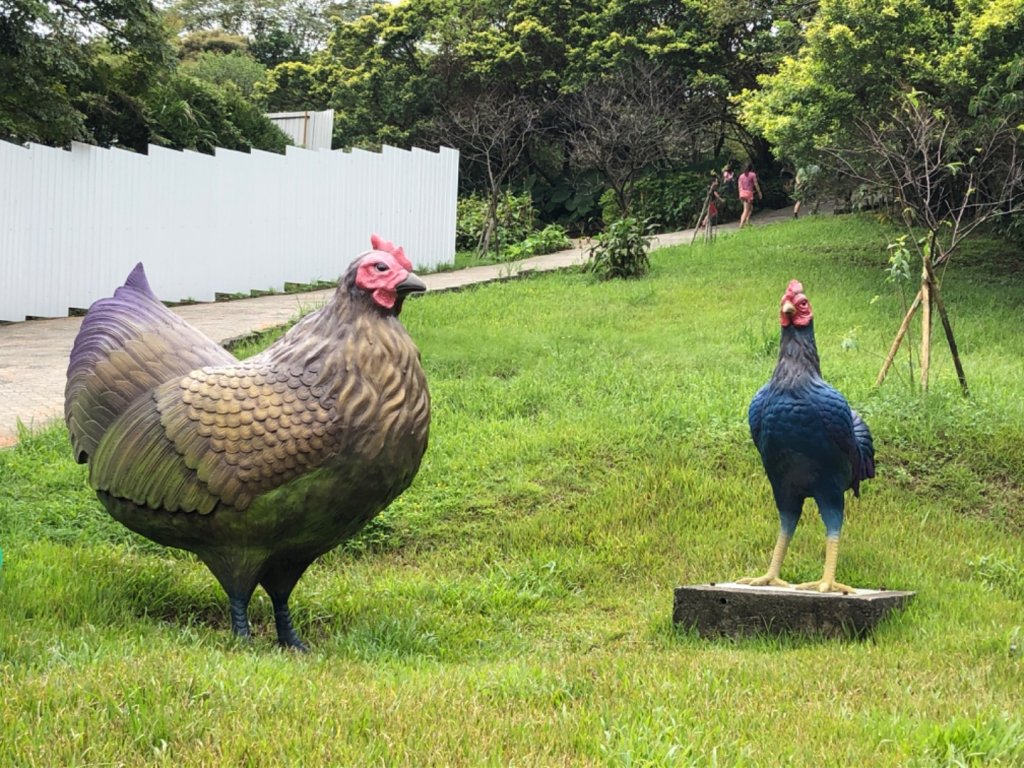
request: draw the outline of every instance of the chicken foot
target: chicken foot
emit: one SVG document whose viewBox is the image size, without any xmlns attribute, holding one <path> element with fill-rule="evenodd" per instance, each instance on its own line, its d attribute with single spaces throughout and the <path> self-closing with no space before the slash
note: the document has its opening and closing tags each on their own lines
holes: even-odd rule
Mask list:
<svg viewBox="0 0 1024 768">
<path fill-rule="evenodd" d="M 737 579 L 736 583 L 753 586 L 774 586 L 789 587 L 789 583 L 779 578 L 782 563 L 788 548 L 790 537 L 784 533 L 780 532 L 767 573 L 759 577 L 746 577 Z"/>
<path fill-rule="evenodd" d="M 826 556 L 823 577 L 819 580 L 798 584 L 795 588 L 801 590 L 815 590 L 821 593 L 839 592 L 845 594 L 856 594 L 856 589 L 835 581 L 835 575 L 838 556 L 838 550 L 839 542 L 838 537 L 828 537 L 826 541 Z"/>
</svg>

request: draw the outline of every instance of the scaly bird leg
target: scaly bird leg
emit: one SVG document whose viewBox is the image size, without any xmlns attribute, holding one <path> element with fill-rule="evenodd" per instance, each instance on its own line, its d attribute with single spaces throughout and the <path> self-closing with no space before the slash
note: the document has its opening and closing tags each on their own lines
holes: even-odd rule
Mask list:
<svg viewBox="0 0 1024 768">
<path fill-rule="evenodd" d="M 736 583 L 755 586 L 789 586 L 789 584 L 779 578 L 782 563 L 788 548 L 791 537 L 780 531 L 767 574 L 759 577 L 747 577 L 738 579 Z"/>
<path fill-rule="evenodd" d="M 247 613 L 248 605 L 251 597 L 251 593 L 246 596 L 233 595 L 229 594 L 229 609 L 233 633 L 238 637 L 242 639 L 247 640 L 251 638 L 251 633 Z"/>
<path fill-rule="evenodd" d="M 275 604 L 275 623 L 278 636 L 278 642 L 283 647 L 292 648 L 298 651 L 304 652 L 308 651 L 308 648 L 299 637 L 293 627 L 290 614 L 290 610 L 286 602 L 282 604 Z"/>
<path fill-rule="evenodd" d="M 308 650 L 294 629 L 288 603 L 292 590 L 309 563 L 297 563 L 284 562 L 276 564 L 264 574 L 261 583 L 269 595 L 273 603 L 278 641 L 281 646 L 304 652 Z"/>
<path fill-rule="evenodd" d="M 846 594 L 856 594 L 857 590 L 853 588 L 835 581 L 835 575 L 838 556 L 839 538 L 830 536 L 826 541 L 826 555 L 823 575 L 821 580 L 804 583 L 795 586 L 799 590 L 816 590 L 822 593 L 839 592 Z"/>
</svg>

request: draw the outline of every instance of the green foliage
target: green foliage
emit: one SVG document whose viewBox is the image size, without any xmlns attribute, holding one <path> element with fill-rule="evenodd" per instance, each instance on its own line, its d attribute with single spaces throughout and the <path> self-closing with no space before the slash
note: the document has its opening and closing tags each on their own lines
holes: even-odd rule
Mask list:
<svg viewBox="0 0 1024 768">
<path fill-rule="evenodd" d="M 646 176 L 636 183 L 633 206 L 637 218 L 648 220 L 657 231 L 670 231 L 688 228 L 696 224 L 710 184 L 709 165 L 697 168 Z M 622 218 L 614 193 L 608 189 L 601 197 L 602 215 L 603 221 L 608 224 Z M 720 205 L 719 222 L 728 221 L 737 217 L 738 204 L 723 193 L 726 204 Z"/>
<path fill-rule="evenodd" d="M 264 78 L 264 70 L 241 51 L 226 54 L 200 53 L 186 60 L 178 72 L 164 28 L 151 3 L 125 0 L 107 3 L 38 3 L 16 0 L 11 14 L 0 19 L 0 80 L 6 84 L 0 91 L 0 138 L 60 145 L 75 140 L 107 146 L 115 145 L 144 152 L 149 143 L 211 152 L 214 147 L 282 151 L 288 140 L 252 104 L 255 84 Z M 205 40 L 212 49 L 225 40 L 215 35 Z"/>
<path fill-rule="evenodd" d="M 600 206 L 604 185 L 601 174 L 594 170 L 589 170 L 575 173 L 570 171 L 564 176 L 559 174 L 553 184 L 542 177 L 531 176 L 526 183 L 542 220 L 558 222 L 577 231 L 586 231 L 591 230 L 601 210 Z M 551 159 L 551 164 L 564 165 L 557 156 Z"/>
<path fill-rule="evenodd" d="M 146 0 L 126 0 L 49 3 L 32 0 L 12 0 L 4 3 L 0 15 L 0 131 L 0 138 L 18 142 L 30 141 L 58 145 L 91 140 L 86 113 L 92 107 L 95 113 L 109 107 L 113 111 L 127 104 L 147 86 L 151 71 L 163 69 L 169 63 L 170 51 L 158 15 Z M 129 58 L 136 80 L 121 83 L 126 89 L 110 97 L 104 87 L 103 58 L 107 53 Z"/>
<path fill-rule="evenodd" d="M 492 247 L 501 250 L 513 244 L 523 241 L 534 230 L 535 214 L 530 195 L 526 194 L 517 195 L 507 192 L 499 198 L 497 210 L 498 231 Z M 456 250 L 466 250 L 478 248 L 487 222 L 488 201 L 480 195 L 469 195 L 458 198 L 456 224 Z"/>
<path fill-rule="evenodd" d="M 325 50 L 317 56 L 316 63 L 326 69 L 327 91 L 327 107 L 335 109 L 334 146 L 378 148 L 383 143 L 407 147 L 417 138 L 428 134 L 427 127 L 437 108 L 436 91 L 440 85 L 439 74 L 433 65 L 430 42 L 435 39 L 430 32 L 438 22 L 432 3 L 419 1 L 396 4 L 379 3 L 367 15 L 335 27 Z"/>
<path fill-rule="evenodd" d="M 364 7 L 366 2 L 348 2 L 338 3 L 330 0 L 211 0 L 171 0 L 163 4 L 174 25 L 190 33 L 189 38 L 226 41 L 229 37 L 243 38 L 249 53 L 259 62 L 271 67 L 288 60 L 303 60 L 322 46 L 329 32 L 333 17 L 344 14 L 342 10 L 345 6 Z"/>
<path fill-rule="evenodd" d="M 217 147 L 239 150 L 260 149 L 268 151 L 283 152 L 288 143 L 287 137 L 233 86 L 222 89 L 186 75 L 176 74 L 153 89 L 147 96 L 147 115 L 153 130 L 152 142 L 176 148 L 187 148 L 211 154 Z"/>
<path fill-rule="evenodd" d="M 248 53 L 248 43 L 245 37 L 227 33 L 219 29 L 201 29 L 184 36 L 178 40 L 179 50 L 179 56 L 186 61 L 196 58 L 202 54 L 219 54 L 223 55 Z"/>
<path fill-rule="evenodd" d="M 300 62 L 285 62 L 269 70 L 266 81 L 256 90 L 270 112 L 287 111 L 318 110 L 323 109 L 326 101 L 325 90 L 325 81 L 326 73 L 324 68 Z"/>
<path fill-rule="evenodd" d="M 193 557 L 151 544 L 110 519 L 87 486 L 86 468 L 73 462 L 63 427 L 30 436 L 0 455 L 0 544 L 0 765 L 436 765 L 863 766 L 1020 765 L 1024 717 L 1020 714 L 1024 479 L 1024 411 L 1019 384 L 1024 337 L 1005 320 L 1022 305 L 1018 250 L 996 239 L 968 243 L 973 257 L 943 286 L 974 381 L 966 402 L 951 377 L 939 377 L 927 396 L 873 383 L 901 305 L 890 294 L 870 303 L 882 282 L 893 231 L 865 218 L 813 217 L 719 237 L 714 245 L 655 250 L 648 280 L 600 282 L 570 271 L 414 298 L 401 315 L 421 351 L 432 396 L 431 444 L 415 482 L 348 551 L 334 551 L 309 569 L 292 598 L 293 617 L 314 651 L 305 656 L 275 651 L 272 609 L 262 590 L 253 599 L 254 640 L 248 645 L 230 639 L 226 600 L 207 569 Z M 878 448 L 878 474 L 847 507 L 838 576 L 853 585 L 918 591 L 908 610 L 888 618 L 867 643 L 795 638 L 710 641 L 671 626 L 672 588 L 763 572 L 778 528 L 771 492 L 746 427 L 745 406 L 775 365 L 780 291 L 796 276 L 811 296 L 823 371 L 869 422 Z M 821 576 L 824 529 L 809 502 L 786 559 L 785 575 L 800 582 Z M 841 340 L 859 325 L 859 346 L 844 350 Z"/>
<path fill-rule="evenodd" d="M 597 236 L 596 241 L 588 250 L 588 260 L 583 269 L 595 275 L 600 279 L 605 280 L 619 278 L 637 278 L 646 274 L 650 267 L 648 252 L 651 239 L 649 223 L 633 217 L 625 217 L 611 223 L 605 232 Z"/>
<path fill-rule="evenodd" d="M 232 84 L 248 100 L 252 101 L 258 84 L 262 83 L 267 77 L 267 68 L 245 52 L 241 51 L 226 53 L 203 51 L 179 65 L 179 71 L 200 80 L 222 87 Z"/>
<path fill-rule="evenodd" d="M 785 157 L 808 158 L 817 146 L 842 146 L 853 139 L 862 126 L 897 108 L 906 90 L 919 90 L 952 116 L 976 114 L 995 104 L 1002 113 L 1021 109 L 1024 81 L 1012 74 L 1019 60 L 1024 2 L 1017 0 L 995 3 L 947 3 L 936 0 L 878 0 L 866 4 L 856 0 L 825 0 L 807 29 L 805 46 L 782 61 L 778 73 L 761 78 L 761 90 L 749 89 L 737 98 L 745 122 L 777 145 Z"/>
<path fill-rule="evenodd" d="M 556 224 L 551 224 L 540 230 L 532 233 L 522 240 L 507 247 L 502 253 L 502 259 L 510 261 L 520 260 L 531 256 L 552 253 L 571 248 L 573 244 L 561 226 Z"/>
</svg>

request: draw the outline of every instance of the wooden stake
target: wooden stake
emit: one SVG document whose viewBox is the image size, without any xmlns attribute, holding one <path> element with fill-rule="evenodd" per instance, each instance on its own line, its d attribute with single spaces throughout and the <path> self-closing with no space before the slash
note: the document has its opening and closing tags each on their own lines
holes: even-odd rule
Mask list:
<svg viewBox="0 0 1024 768">
<path fill-rule="evenodd" d="M 942 323 L 960 385 L 964 396 L 969 397 L 969 391 L 964 371 L 953 332 L 944 303 L 941 296 L 940 286 L 931 272 L 932 284 L 932 294 Z"/>
<path fill-rule="evenodd" d="M 913 301 L 903 320 L 881 369 L 876 381 L 875 386 L 880 386 L 884 381 L 888 371 L 892 364 L 903 340 L 909 329 L 910 324 L 913 317 L 921 303 L 922 297 L 921 291 L 919 291 Z"/>
<path fill-rule="evenodd" d="M 691 240 L 691 246 L 696 240 L 697 235 L 701 228 L 700 225 L 708 210 L 710 199 L 710 193 L 705 199 L 700 213 L 698 219 L 697 225 L 694 230 Z"/>
<path fill-rule="evenodd" d="M 921 323 L 922 329 L 920 353 L 920 380 L 922 391 L 927 391 L 930 367 L 931 323 L 932 285 L 926 272 L 922 275 L 921 298 L 922 318 Z"/>
</svg>

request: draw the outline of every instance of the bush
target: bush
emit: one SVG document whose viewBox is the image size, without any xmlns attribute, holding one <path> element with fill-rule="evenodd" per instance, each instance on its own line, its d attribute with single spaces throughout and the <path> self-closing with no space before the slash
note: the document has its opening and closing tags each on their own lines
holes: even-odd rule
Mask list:
<svg viewBox="0 0 1024 768">
<path fill-rule="evenodd" d="M 715 169 L 710 165 L 705 165 L 681 171 L 665 172 L 645 177 L 637 181 L 634 191 L 632 216 L 650 221 L 656 231 L 669 231 L 689 228 L 695 226 L 703 205 L 710 183 L 709 173 Z M 740 209 L 735 192 L 729 193 L 720 188 L 719 192 L 726 201 L 719 209 L 718 222 L 737 219 Z M 623 217 L 611 190 L 606 190 L 601 199 L 602 216 L 606 226 Z M 724 165 L 724 161 L 719 161 L 717 165 Z"/>
<path fill-rule="evenodd" d="M 643 276 L 649 269 L 648 251 L 651 239 L 649 223 L 633 217 L 626 217 L 612 223 L 607 231 L 598 237 L 596 243 L 588 249 L 588 260 L 583 270 L 591 272 L 601 279 L 606 280 L 616 278 L 634 278 Z"/>
<path fill-rule="evenodd" d="M 535 214 L 529 194 L 517 195 L 506 193 L 498 201 L 498 230 L 492 246 L 503 249 L 514 243 L 519 243 L 528 237 L 534 228 Z M 479 246 L 487 219 L 487 200 L 478 194 L 459 198 L 457 208 L 456 237 L 456 250 L 473 250 Z"/>
<path fill-rule="evenodd" d="M 247 101 L 237 87 L 230 83 L 220 87 L 180 73 L 176 73 L 149 91 L 145 98 L 145 109 L 152 133 L 151 143 L 181 149 L 192 149 L 212 155 L 217 147 L 246 152 L 253 148 L 282 154 L 290 142 L 287 136 L 279 129 L 255 106 Z"/>
<path fill-rule="evenodd" d="M 502 257 L 510 261 L 526 258 L 530 256 L 546 254 L 568 249 L 573 246 L 572 241 L 567 236 L 562 226 L 552 224 L 539 231 L 535 232 L 520 242 L 510 246 L 502 253 Z"/>
</svg>

